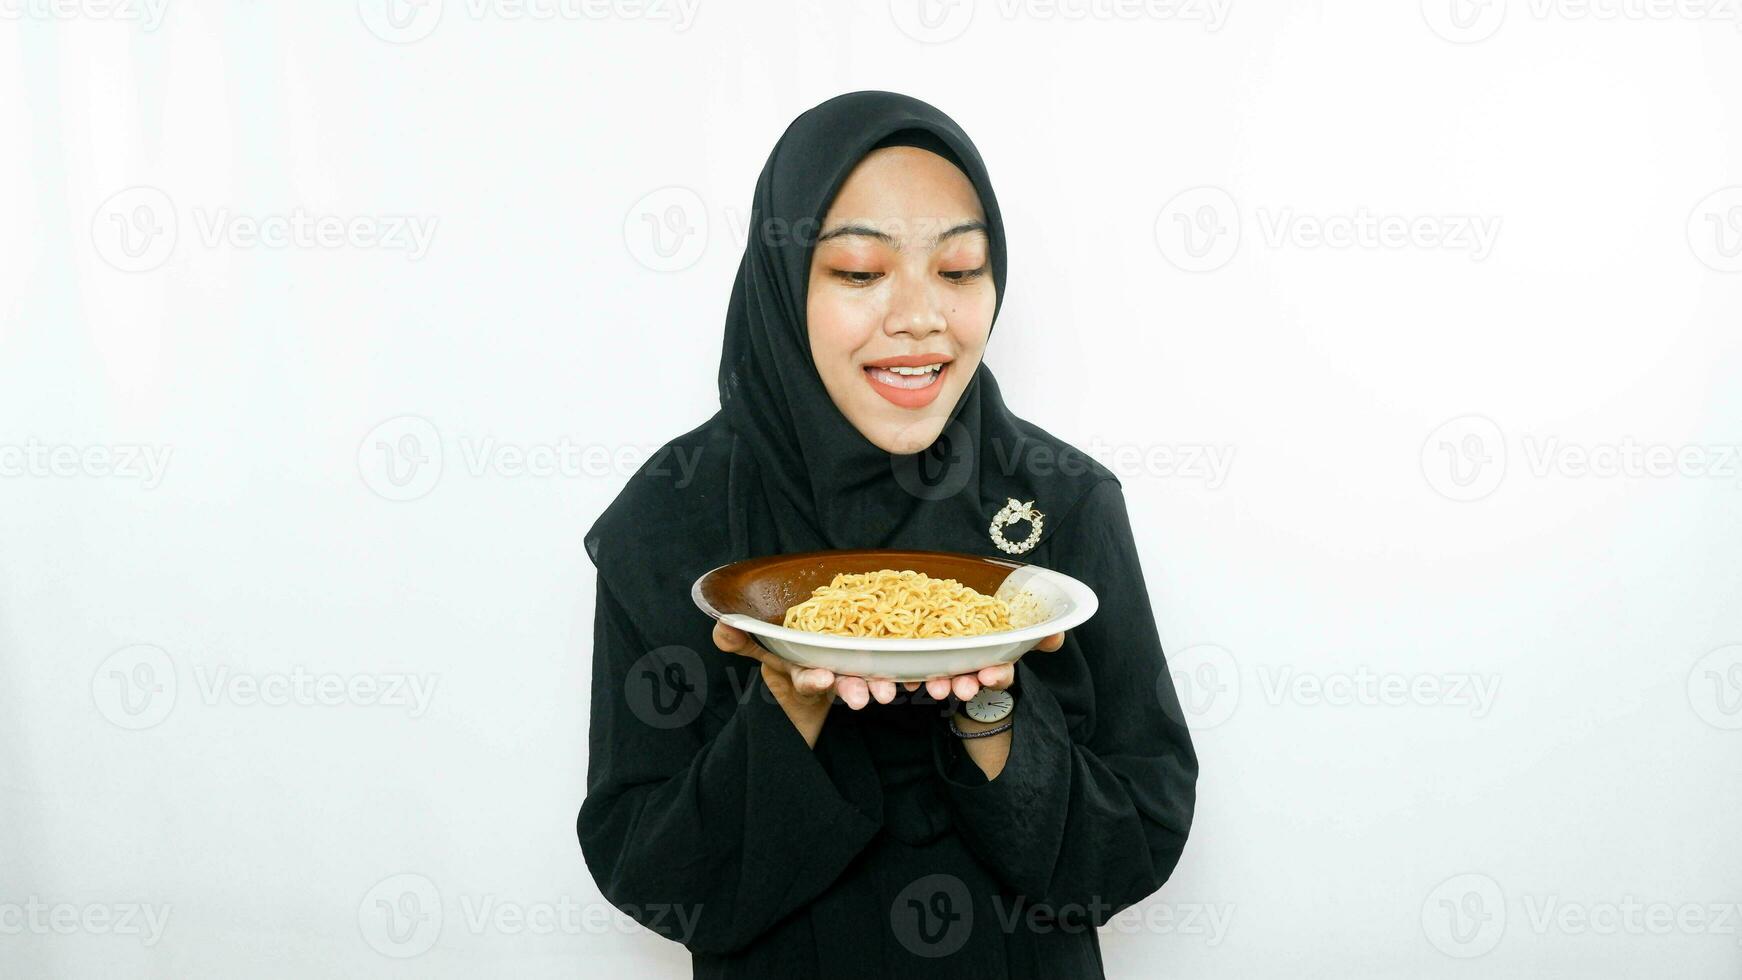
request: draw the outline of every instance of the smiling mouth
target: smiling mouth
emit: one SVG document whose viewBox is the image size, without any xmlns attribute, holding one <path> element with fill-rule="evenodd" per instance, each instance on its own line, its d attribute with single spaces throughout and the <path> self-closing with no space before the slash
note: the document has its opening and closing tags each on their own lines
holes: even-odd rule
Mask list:
<svg viewBox="0 0 1742 980">
<path fill-rule="evenodd" d="M 864 365 L 863 370 L 870 387 L 885 400 L 900 408 L 913 410 L 927 407 L 936 399 L 943 386 L 943 382 L 953 362 L 942 361 L 931 364 L 914 366 L 884 366 Z"/>
<path fill-rule="evenodd" d="M 909 390 L 924 389 L 936 383 L 941 378 L 944 362 L 918 367 L 895 367 L 891 368 L 868 366 L 864 369 L 873 381 L 893 387 Z"/>
</svg>

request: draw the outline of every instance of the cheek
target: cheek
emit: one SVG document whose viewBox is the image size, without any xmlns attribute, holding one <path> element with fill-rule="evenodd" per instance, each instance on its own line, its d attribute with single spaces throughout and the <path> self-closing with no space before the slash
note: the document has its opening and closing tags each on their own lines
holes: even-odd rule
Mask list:
<svg viewBox="0 0 1742 980">
<path fill-rule="evenodd" d="M 866 342 L 877 321 L 854 304 L 841 301 L 824 290 L 812 293 L 807 302 L 807 328 L 813 355 L 820 372 L 826 377 L 842 373 L 851 366 L 853 354 Z"/>
<path fill-rule="evenodd" d="M 989 336 L 996 303 L 995 293 L 988 289 L 970 296 L 964 296 L 951 306 L 951 334 L 958 347 L 964 350 L 976 350 L 983 348 Z"/>
</svg>

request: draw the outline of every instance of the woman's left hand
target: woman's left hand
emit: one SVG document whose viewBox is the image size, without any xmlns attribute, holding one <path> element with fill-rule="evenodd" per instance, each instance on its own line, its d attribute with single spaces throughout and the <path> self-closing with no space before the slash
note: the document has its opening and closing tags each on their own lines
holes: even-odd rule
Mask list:
<svg viewBox="0 0 1742 980">
<path fill-rule="evenodd" d="M 961 700 L 966 701 L 977 695 L 982 688 L 1001 690 L 1009 686 L 1014 680 L 1015 662 L 983 668 L 977 672 L 947 677 L 932 678 L 924 681 L 928 694 L 936 701 L 944 700 L 952 693 Z M 1045 637 L 1037 643 L 1034 649 L 1044 652 L 1052 652 L 1061 648 L 1065 634 L 1061 632 Z M 916 691 L 922 682 L 903 682 L 907 691 Z"/>
</svg>

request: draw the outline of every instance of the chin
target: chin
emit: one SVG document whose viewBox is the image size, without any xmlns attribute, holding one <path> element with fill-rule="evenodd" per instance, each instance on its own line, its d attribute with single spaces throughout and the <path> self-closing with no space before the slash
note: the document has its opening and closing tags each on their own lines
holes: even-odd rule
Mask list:
<svg viewBox="0 0 1742 980">
<path fill-rule="evenodd" d="M 890 422 L 877 427 L 871 441 L 880 448 L 894 455 L 908 455 L 928 449 L 936 440 L 943 428 L 945 420 L 942 416 L 908 423 Z"/>
</svg>

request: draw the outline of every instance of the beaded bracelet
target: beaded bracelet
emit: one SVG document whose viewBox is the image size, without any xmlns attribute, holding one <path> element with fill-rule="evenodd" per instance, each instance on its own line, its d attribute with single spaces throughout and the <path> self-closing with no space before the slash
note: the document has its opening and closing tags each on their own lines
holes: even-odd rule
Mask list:
<svg viewBox="0 0 1742 980">
<path fill-rule="evenodd" d="M 1013 728 L 1014 715 L 999 725 L 990 729 L 974 732 L 964 732 L 956 727 L 953 714 L 948 720 L 948 727 L 952 734 L 960 738 L 980 738 L 995 735 Z"/>
</svg>

